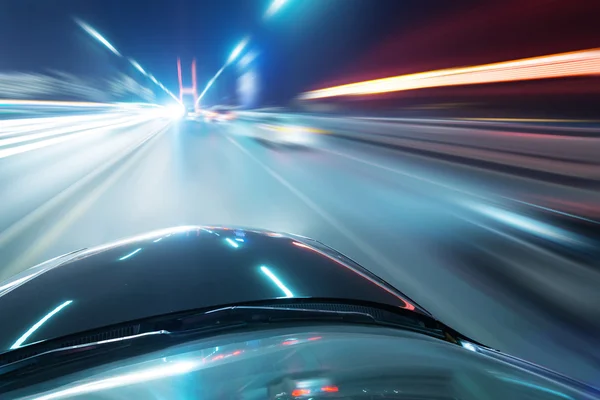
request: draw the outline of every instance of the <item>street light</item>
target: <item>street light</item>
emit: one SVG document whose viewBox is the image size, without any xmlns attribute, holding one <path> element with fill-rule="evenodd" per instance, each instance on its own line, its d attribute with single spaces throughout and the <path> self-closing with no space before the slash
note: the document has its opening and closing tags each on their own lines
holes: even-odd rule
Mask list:
<svg viewBox="0 0 600 400">
<path fill-rule="evenodd" d="M 199 102 L 214 83 L 223 72 L 226 68 L 229 65 L 237 59 L 248 44 L 250 40 L 248 36 L 238 43 L 238 45 L 234 49 L 228 58 L 226 62 L 209 81 L 205 88 L 198 97 L 194 106 L 198 106 Z"/>
<path fill-rule="evenodd" d="M 218 71 L 208 83 L 205 88 L 199 96 L 194 106 L 198 106 L 200 101 L 219 76 L 220 76 L 227 66 L 233 62 L 238 58 L 249 42 L 249 38 L 245 38 L 235 47 L 224 66 Z M 269 7 L 264 14 L 264 18 L 266 19 L 270 17 L 276 13 L 288 0 L 273 0 Z M 246 60 L 245 63 L 250 62 Z"/>
<path fill-rule="evenodd" d="M 134 60 L 133 59 L 129 59 L 130 63 L 139 71 L 144 75 L 148 76 L 147 75 L 146 71 L 141 67 L 139 63 L 138 63 Z"/>
<path fill-rule="evenodd" d="M 85 31 L 91 36 L 97 40 L 105 46 L 112 52 L 122 58 L 122 55 L 117 51 L 115 47 L 110 44 L 100 33 L 83 21 L 77 18 L 74 18 L 75 22 Z M 131 58 L 128 58 L 129 62 L 140 72 L 144 75 L 148 77 L 165 92 L 171 97 L 178 103 L 181 104 L 178 98 L 172 93 L 160 82 L 152 75 L 145 71 L 141 66 L 141 65 Z"/>
<path fill-rule="evenodd" d="M 121 54 L 117 51 L 115 47 L 110 44 L 102 35 L 93 28 L 84 22 L 76 18 L 75 21 L 80 27 L 106 47 L 112 52 L 121 58 Z"/>
<path fill-rule="evenodd" d="M 248 38 L 244 38 L 234 49 L 230 55 L 227 62 L 229 64 L 233 62 L 240 54 L 244 49 L 250 40 Z"/>
<path fill-rule="evenodd" d="M 275 14 L 284 4 L 287 0 L 273 0 L 273 1 L 265 13 L 265 18 L 268 18 Z"/>
</svg>

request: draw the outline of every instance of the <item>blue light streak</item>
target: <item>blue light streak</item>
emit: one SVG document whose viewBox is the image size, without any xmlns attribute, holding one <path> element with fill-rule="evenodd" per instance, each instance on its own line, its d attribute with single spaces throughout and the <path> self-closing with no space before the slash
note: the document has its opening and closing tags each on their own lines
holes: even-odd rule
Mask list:
<svg viewBox="0 0 600 400">
<path fill-rule="evenodd" d="M 132 252 L 118 259 L 121 260 L 119 261 L 125 260 L 131 257 L 137 253 L 142 250 L 142 248 L 138 248 Z"/>
<path fill-rule="evenodd" d="M 518 379 L 511 378 L 507 377 L 500 377 L 502 380 L 526 387 L 558 396 L 566 399 L 573 400 L 573 397 L 561 392 L 536 384 Z"/>
<path fill-rule="evenodd" d="M 261 266 L 260 268 L 263 273 L 268 277 L 284 292 L 285 296 L 285 297 L 289 298 L 294 297 L 293 293 L 269 270 L 266 266 Z"/>
<path fill-rule="evenodd" d="M 134 60 L 133 59 L 129 59 L 130 63 L 140 72 L 145 75 L 147 75 L 146 71 L 141 67 L 141 65 Z"/>
<path fill-rule="evenodd" d="M 249 40 L 248 38 L 244 38 L 234 49 L 230 55 L 227 62 L 228 64 L 236 60 L 238 57 L 248 44 Z"/>
<path fill-rule="evenodd" d="M 239 244 L 232 240 L 233 239 L 227 238 L 224 240 L 231 246 L 235 248 L 238 248 L 239 246 Z"/>
<path fill-rule="evenodd" d="M 9 349 L 15 349 L 20 347 L 27 339 L 30 336 L 38 329 L 48 320 L 57 313 L 67 306 L 73 302 L 72 300 L 68 300 L 63 303 L 47 314 L 35 324 L 18 339 Z"/>
</svg>

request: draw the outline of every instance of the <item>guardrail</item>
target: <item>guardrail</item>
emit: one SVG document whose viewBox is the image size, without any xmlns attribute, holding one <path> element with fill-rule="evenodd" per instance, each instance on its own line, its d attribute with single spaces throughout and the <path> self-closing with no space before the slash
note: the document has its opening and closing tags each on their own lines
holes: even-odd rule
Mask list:
<svg viewBox="0 0 600 400">
<path fill-rule="evenodd" d="M 561 178 L 567 183 L 591 181 L 596 182 L 600 181 L 600 129 L 589 127 L 582 128 L 567 126 L 529 124 L 488 123 L 483 121 L 424 119 L 366 118 L 309 115 L 286 113 L 241 112 L 239 117 L 245 121 L 303 125 L 327 130 L 334 136 L 341 138 L 417 152 L 428 155 L 444 157 L 456 161 L 473 162 L 516 174 L 526 174 L 535 173 L 539 176 Z"/>
</svg>

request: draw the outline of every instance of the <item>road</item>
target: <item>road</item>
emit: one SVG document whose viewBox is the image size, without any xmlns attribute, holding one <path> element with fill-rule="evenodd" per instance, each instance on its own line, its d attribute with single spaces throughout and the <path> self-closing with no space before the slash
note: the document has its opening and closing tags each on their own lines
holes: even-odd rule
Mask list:
<svg viewBox="0 0 600 400">
<path fill-rule="evenodd" d="M 205 123 L 157 118 L 116 126 L 83 129 L 86 133 L 58 143 L 0 158 L 0 196 L 3 206 L 0 216 L 0 278 L 4 279 L 38 262 L 79 248 L 92 246 L 158 228 L 195 224 L 254 227 L 310 236 L 336 248 L 395 285 L 443 321 L 479 341 L 597 386 L 600 369 L 600 309 L 600 265 L 596 213 L 600 198 L 596 190 L 521 177 L 461 163 L 335 137 L 330 128 L 314 134 L 314 143 L 308 148 L 286 148 L 257 141 L 253 137 L 259 126 L 250 122 Z"/>
</svg>

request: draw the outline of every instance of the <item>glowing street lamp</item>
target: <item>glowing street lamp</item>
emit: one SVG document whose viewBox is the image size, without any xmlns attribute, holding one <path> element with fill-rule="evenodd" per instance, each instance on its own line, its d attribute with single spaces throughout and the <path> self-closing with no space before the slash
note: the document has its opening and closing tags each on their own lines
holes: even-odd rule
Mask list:
<svg viewBox="0 0 600 400">
<path fill-rule="evenodd" d="M 106 47 L 112 52 L 121 58 L 121 55 L 111 43 L 107 40 L 97 31 L 86 23 L 78 19 L 75 19 L 75 22 L 85 31 L 95 39 L 101 43 Z"/>
<path fill-rule="evenodd" d="M 83 30 L 110 50 L 110 51 L 121 58 L 122 56 L 111 43 L 107 40 L 97 31 L 89 25 L 83 21 L 77 18 L 73 19 Z M 179 99 L 175 96 L 161 83 L 152 75 L 145 71 L 141 66 L 141 65 L 134 60 L 129 57 L 129 61 L 139 72 L 148 77 L 165 92 L 170 96 L 178 103 L 180 103 Z"/>
<path fill-rule="evenodd" d="M 141 65 L 134 60 L 133 59 L 129 59 L 130 63 L 140 72 L 144 75 L 147 75 L 146 71 L 141 67 Z"/>
<path fill-rule="evenodd" d="M 230 55 L 226 62 L 209 81 L 205 88 L 198 97 L 195 105 L 198 106 L 199 102 L 214 83 L 223 72 L 229 64 L 233 63 L 237 59 L 248 44 L 250 39 L 246 37 L 236 46 Z"/>
<path fill-rule="evenodd" d="M 244 38 L 234 49 L 230 55 L 228 59 L 227 64 L 231 63 L 236 60 L 247 45 L 249 41 L 249 39 L 248 38 Z"/>
<path fill-rule="evenodd" d="M 287 0 L 273 0 L 273 1 L 265 13 L 265 18 L 268 18 L 275 14 L 284 4 Z"/>
</svg>

